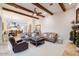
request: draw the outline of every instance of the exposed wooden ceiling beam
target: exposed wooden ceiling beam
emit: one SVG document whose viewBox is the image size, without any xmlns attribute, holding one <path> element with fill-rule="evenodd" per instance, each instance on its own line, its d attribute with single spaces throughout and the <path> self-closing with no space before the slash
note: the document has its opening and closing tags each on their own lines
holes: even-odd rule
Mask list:
<svg viewBox="0 0 79 59">
<path fill-rule="evenodd" d="M 38 3 L 31 3 L 34 5 L 38 7 L 51 15 L 52 15 L 54 14 L 47 9 Z"/>
<path fill-rule="evenodd" d="M 64 12 L 66 11 L 66 9 L 63 3 L 59 3 L 59 5 Z"/>
<path fill-rule="evenodd" d="M 21 6 L 14 3 L 5 3 L 7 4 L 15 7 L 26 11 L 32 13 L 34 13 L 34 11 L 33 11 Z M 40 15 L 37 16 L 45 17 L 46 16 Z"/>
<path fill-rule="evenodd" d="M 5 10 L 12 12 L 19 14 L 26 16 L 37 19 L 39 19 L 39 18 L 26 14 L 13 10 L 3 7 L 2 9 Z"/>
</svg>

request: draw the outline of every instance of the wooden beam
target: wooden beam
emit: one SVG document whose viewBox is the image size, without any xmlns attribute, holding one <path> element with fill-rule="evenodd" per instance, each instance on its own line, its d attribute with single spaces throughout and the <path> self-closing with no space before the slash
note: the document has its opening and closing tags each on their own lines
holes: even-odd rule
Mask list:
<svg viewBox="0 0 79 59">
<path fill-rule="evenodd" d="M 31 3 L 34 5 L 38 7 L 51 15 L 52 15 L 54 14 L 47 9 L 38 3 Z"/>
<path fill-rule="evenodd" d="M 5 3 L 7 4 L 15 7 L 26 11 L 32 13 L 34 13 L 34 11 L 33 11 L 21 6 L 14 3 Z M 37 16 L 45 17 L 46 16 L 40 15 Z"/>
<path fill-rule="evenodd" d="M 66 9 L 63 3 L 59 3 L 59 5 L 64 12 L 66 11 Z"/>
<path fill-rule="evenodd" d="M 39 19 L 39 18 L 26 14 L 13 10 L 3 7 L 2 9 L 5 10 L 12 12 L 19 14 L 26 16 L 37 19 Z"/>
</svg>

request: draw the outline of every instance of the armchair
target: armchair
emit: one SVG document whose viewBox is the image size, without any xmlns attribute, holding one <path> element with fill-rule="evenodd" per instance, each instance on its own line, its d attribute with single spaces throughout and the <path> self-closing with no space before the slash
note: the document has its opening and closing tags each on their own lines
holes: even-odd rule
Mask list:
<svg viewBox="0 0 79 59">
<path fill-rule="evenodd" d="M 21 40 L 20 40 L 16 42 L 14 37 L 9 37 L 9 40 L 12 46 L 12 48 L 14 52 L 15 53 L 23 51 L 27 49 L 28 47 L 28 43 L 24 42 Z"/>
</svg>

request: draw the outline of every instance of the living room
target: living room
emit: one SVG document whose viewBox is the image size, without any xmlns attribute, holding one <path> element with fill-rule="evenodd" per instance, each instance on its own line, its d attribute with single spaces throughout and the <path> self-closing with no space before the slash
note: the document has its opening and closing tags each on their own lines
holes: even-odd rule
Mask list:
<svg viewBox="0 0 79 59">
<path fill-rule="evenodd" d="M 32 56 L 36 55 L 41 56 L 39 55 L 43 56 L 41 55 L 48 56 L 54 56 L 55 54 L 55 56 L 59 55 L 57 56 L 66 55 L 79 55 L 79 52 L 75 51 L 76 52 L 72 53 L 70 52 L 73 51 L 71 46 L 74 46 L 74 44 L 69 44 L 73 42 L 71 41 L 70 40 L 70 32 L 72 31 L 72 27 L 76 21 L 76 15 L 77 17 L 76 11 L 79 7 L 79 4 L 75 3 L 70 4 L 68 3 L 6 3 L 4 4 L 0 4 L 2 5 L 1 7 L 2 13 L 1 11 L 2 15 L 2 36 L 3 38 L 1 43 L 2 43 L 4 47 L 0 48 L 2 49 L 0 52 L 3 54 L 0 54 L 1 55 L 13 55 L 18 56 L 22 55 L 26 56 L 30 55 Z M 10 40 L 13 39 L 17 42 L 17 47 L 15 49 L 14 46 L 15 44 Z M 25 44 L 21 45 L 22 44 L 21 41 L 25 42 Z M 18 41 L 20 42 L 18 44 L 17 40 Z M 21 47 L 19 45 L 20 43 Z M 76 48 L 74 49 L 76 50 Z"/>
</svg>

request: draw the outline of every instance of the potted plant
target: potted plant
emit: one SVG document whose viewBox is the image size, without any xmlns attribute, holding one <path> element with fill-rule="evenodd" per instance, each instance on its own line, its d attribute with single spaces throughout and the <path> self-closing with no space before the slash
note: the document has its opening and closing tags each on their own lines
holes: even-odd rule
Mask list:
<svg viewBox="0 0 79 59">
<path fill-rule="evenodd" d="M 79 53 L 79 36 L 76 37 L 76 43 L 75 41 L 76 47 L 76 49 Z"/>
<path fill-rule="evenodd" d="M 79 31 L 77 29 L 76 34 L 76 41 L 75 42 L 77 47 L 79 47 Z"/>
<path fill-rule="evenodd" d="M 79 36 L 77 36 L 76 39 L 76 46 L 79 47 Z"/>
</svg>

